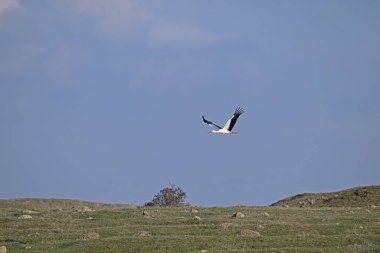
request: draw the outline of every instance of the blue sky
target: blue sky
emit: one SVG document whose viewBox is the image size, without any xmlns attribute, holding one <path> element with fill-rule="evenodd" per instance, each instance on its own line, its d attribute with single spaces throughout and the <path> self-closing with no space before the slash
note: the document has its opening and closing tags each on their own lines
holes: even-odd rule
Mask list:
<svg viewBox="0 0 380 253">
<path fill-rule="evenodd" d="M 170 182 L 182 186 L 188 195 L 188 201 L 194 205 L 267 205 L 287 196 L 299 193 L 333 191 L 361 185 L 380 184 L 380 1 L 361 1 L 250 1 L 198 0 L 190 1 L 74 0 L 52 1 L 0 0 L 0 198 L 42 197 L 47 198 L 69 198 L 104 202 L 145 203 Z M 222 126 L 238 105 L 246 110 L 235 126 L 238 135 L 224 136 L 208 134 L 209 127 L 201 122 L 202 115 Z"/>
</svg>

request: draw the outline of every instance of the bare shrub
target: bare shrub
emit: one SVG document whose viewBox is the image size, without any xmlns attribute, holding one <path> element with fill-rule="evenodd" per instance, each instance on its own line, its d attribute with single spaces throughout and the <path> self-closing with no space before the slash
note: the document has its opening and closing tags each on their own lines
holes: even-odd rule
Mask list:
<svg viewBox="0 0 380 253">
<path fill-rule="evenodd" d="M 184 206 L 189 204 L 186 201 L 186 192 L 179 186 L 170 183 L 170 187 L 166 187 L 160 190 L 160 192 L 155 195 L 153 199 L 149 202 L 145 203 L 145 206 Z"/>
</svg>

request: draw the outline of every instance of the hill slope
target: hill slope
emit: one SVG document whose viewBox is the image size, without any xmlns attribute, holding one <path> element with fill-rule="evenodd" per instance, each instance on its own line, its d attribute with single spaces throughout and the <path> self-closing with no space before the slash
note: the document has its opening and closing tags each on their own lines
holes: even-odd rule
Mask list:
<svg viewBox="0 0 380 253">
<path fill-rule="evenodd" d="M 380 252 L 380 208 L 307 208 L 248 207 L 244 206 L 204 208 L 180 207 L 173 208 L 120 206 L 106 205 L 97 206 L 87 202 L 58 200 L 19 200 L 10 202 L 2 201 L 0 208 L 0 247 L 6 247 L 9 253 L 33 252 L 68 253 L 73 252 L 90 253 L 119 252 L 165 253 L 196 252 L 218 253 L 223 252 L 258 252 L 277 253 L 281 252 L 316 253 L 328 252 L 337 253 Z M 236 216 L 237 211 L 244 215 Z"/>
<path fill-rule="evenodd" d="M 75 252 L 92 253 L 115 252 L 147 252 L 168 253 L 191 252 L 266 252 L 270 253 L 287 252 L 320 252 L 339 253 L 380 252 L 380 207 L 362 208 L 351 207 L 339 208 L 306 208 L 249 207 L 245 206 L 204 208 L 200 207 L 180 207 L 168 208 L 94 203 L 74 200 L 46 199 L 16 199 L 14 200 L 0 200 L 0 247 L 14 253 L 23 252 L 40 252 L 63 253 Z M 379 186 L 355 188 L 337 193 L 328 193 L 317 196 L 329 199 L 330 194 L 341 196 L 347 205 L 357 203 L 377 205 Z M 330 204 L 337 200 L 331 199 Z M 242 214 L 237 216 L 237 211 Z M 317 199 L 313 203 L 319 203 Z"/>
<path fill-rule="evenodd" d="M 271 206 L 278 206 L 301 207 L 357 207 L 380 206 L 380 186 L 363 186 L 335 192 L 319 193 L 305 193 L 286 198 L 271 204 Z"/>
</svg>

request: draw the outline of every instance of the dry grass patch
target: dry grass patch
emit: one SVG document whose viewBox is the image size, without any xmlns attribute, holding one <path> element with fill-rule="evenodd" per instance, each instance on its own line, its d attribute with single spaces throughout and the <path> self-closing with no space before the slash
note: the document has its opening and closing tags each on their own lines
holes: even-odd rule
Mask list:
<svg viewBox="0 0 380 253">
<path fill-rule="evenodd" d="M 240 231 L 240 235 L 244 237 L 259 237 L 261 236 L 259 232 L 253 230 L 247 229 L 243 229 Z"/>
<path fill-rule="evenodd" d="M 79 239 L 82 240 L 92 240 L 99 239 L 99 237 L 100 237 L 98 233 L 94 232 L 87 232 L 89 233 L 82 234 Z"/>
</svg>

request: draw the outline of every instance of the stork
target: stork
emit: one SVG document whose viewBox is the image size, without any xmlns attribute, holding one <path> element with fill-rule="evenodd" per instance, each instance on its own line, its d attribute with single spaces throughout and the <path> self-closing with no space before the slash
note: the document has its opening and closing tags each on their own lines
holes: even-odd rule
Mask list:
<svg viewBox="0 0 380 253">
<path fill-rule="evenodd" d="M 222 134 L 236 134 L 239 132 L 232 131 L 232 130 L 238 119 L 240 115 L 244 113 L 244 109 L 240 107 L 237 107 L 234 113 L 228 120 L 224 126 L 223 128 L 218 125 L 217 125 L 211 121 L 207 120 L 204 116 L 202 116 L 203 122 L 210 126 L 212 126 L 218 129 L 219 130 L 210 130 L 209 133 Z"/>
</svg>

